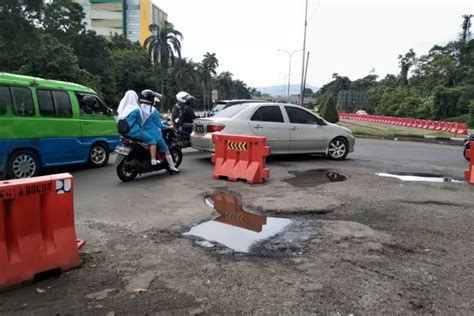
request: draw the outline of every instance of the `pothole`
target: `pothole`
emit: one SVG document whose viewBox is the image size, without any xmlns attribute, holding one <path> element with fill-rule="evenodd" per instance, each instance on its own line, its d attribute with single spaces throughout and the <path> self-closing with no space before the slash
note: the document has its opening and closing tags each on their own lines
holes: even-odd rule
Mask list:
<svg viewBox="0 0 474 316">
<path fill-rule="evenodd" d="M 464 181 L 454 179 L 450 177 L 444 176 L 438 174 L 424 173 L 418 173 L 398 172 L 392 173 L 376 173 L 377 176 L 388 177 L 396 178 L 403 181 L 408 181 L 429 182 L 442 183 L 446 182 L 459 183 L 464 183 Z"/>
<path fill-rule="evenodd" d="M 220 247 L 224 246 L 234 252 L 250 253 L 252 247 L 264 241 L 266 241 L 280 234 L 284 235 L 289 227 L 296 223 L 296 221 L 286 218 L 269 217 L 252 213 L 245 210 L 239 197 L 235 194 L 228 192 L 219 192 L 205 199 L 206 204 L 214 209 L 220 215 L 209 221 L 194 226 L 188 231 L 182 234 L 196 240 L 197 244 L 203 247 L 208 248 Z M 300 234 L 303 240 L 307 240 L 310 237 Z"/>
<path fill-rule="evenodd" d="M 302 171 L 289 171 L 290 174 L 294 175 L 294 177 L 284 180 L 286 182 L 296 187 L 305 188 L 312 187 L 323 184 L 334 182 L 339 182 L 348 180 L 347 176 L 341 173 L 337 172 L 333 170 L 323 169 L 314 169 L 316 170 Z"/>
</svg>

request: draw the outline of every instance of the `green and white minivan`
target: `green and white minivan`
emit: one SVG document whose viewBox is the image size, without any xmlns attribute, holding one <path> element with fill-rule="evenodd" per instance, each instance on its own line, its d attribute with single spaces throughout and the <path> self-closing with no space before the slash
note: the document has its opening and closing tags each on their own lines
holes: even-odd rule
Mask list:
<svg viewBox="0 0 474 316">
<path fill-rule="evenodd" d="M 41 168 L 81 163 L 88 163 L 93 166 L 100 167 L 107 164 L 110 152 L 119 144 L 119 138 L 115 120 L 111 111 L 97 95 L 95 91 L 82 85 L 71 83 L 5 73 L 0 73 L 0 178 L 23 178 L 36 176 Z"/>
</svg>

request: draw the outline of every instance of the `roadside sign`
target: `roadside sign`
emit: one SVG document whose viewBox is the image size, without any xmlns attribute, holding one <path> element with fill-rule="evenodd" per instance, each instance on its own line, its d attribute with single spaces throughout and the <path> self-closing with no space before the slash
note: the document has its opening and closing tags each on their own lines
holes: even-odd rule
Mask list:
<svg viewBox="0 0 474 316">
<path fill-rule="evenodd" d="M 218 100 L 218 91 L 216 90 L 212 90 L 211 92 L 212 102 L 214 102 Z"/>
</svg>

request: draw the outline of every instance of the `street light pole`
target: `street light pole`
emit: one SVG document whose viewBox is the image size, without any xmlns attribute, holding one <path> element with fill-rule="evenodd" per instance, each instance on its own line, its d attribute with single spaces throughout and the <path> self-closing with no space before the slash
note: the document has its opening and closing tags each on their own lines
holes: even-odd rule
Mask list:
<svg viewBox="0 0 474 316">
<path fill-rule="evenodd" d="M 293 54 L 299 51 L 302 51 L 302 49 L 299 49 L 294 51 L 290 53 L 289 51 L 281 49 L 276 49 L 279 51 L 284 52 L 288 55 L 289 59 L 289 63 L 288 78 L 288 83 L 287 94 L 288 102 L 290 102 L 290 94 L 291 78 L 290 80 L 291 74 L 291 61 Z"/>
<path fill-rule="evenodd" d="M 300 105 L 303 106 L 304 100 L 304 88 L 305 90 L 304 83 L 305 70 L 306 46 L 306 35 L 307 21 L 308 1 L 309 0 L 306 0 L 305 11 L 304 31 L 303 48 L 303 52 L 302 71 L 301 85 L 300 94 Z"/>
</svg>

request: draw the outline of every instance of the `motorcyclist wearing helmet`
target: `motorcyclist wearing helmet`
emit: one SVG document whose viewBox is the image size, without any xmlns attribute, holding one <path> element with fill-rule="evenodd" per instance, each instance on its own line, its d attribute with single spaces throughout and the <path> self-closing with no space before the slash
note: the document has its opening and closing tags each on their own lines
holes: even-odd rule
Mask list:
<svg viewBox="0 0 474 316">
<path fill-rule="evenodd" d="M 139 99 L 141 111 L 143 119 L 143 129 L 155 139 L 160 153 L 165 153 L 165 156 L 171 171 L 178 174 L 180 170 L 176 168 L 170 152 L 168 147 L 164 139 L 161 131 L 168 128 L 162 122 L 159 114 L 155 106 L 159 106 L 162 96 L 159 94 L 149 89 L 146 89 L 141 92 Z"/>
<path fill-rule="evenodd" d="M 172 112 L 172 121 L 174 125 L 175 126 L 180 130 L 182 130 L 184 121 L 183 120 L 184 113 L 186 104 L 188 100 L 191 96 L 190 94 L 184 91 L 181 91 L 176 94 L 176 98 L 177 102 L 174 106 Z"/>
<path fill-rule="evenodd" d="M 120 102 L 118 109 L 117 108 L 119 124 L 121 120 L 125 120 L 130 130 L 124 135 L 126 136 L 137 139 L 147 144 L 149 148 L 151 159 L 151 165 L 157 165 L 156 154 L 156 141 L 154 137 L 153 137 L 145 131 L 142 126 L 143 122 L 141 110 L 138 100 L 139 98 L 135 91 L 130 90 L 125 93 L 125 95 Z"/>
<path fill-rule="evenodd" d="M 183 118 L 183 122 L 184 128 L 188 127 L 188 128 L 192 129 L 192 124 L 193 122 L 197 117 L 195 113 L 195 99 L 193 96 L 189 96 L 186 101 L 184 108 Z"/>
</svg>

